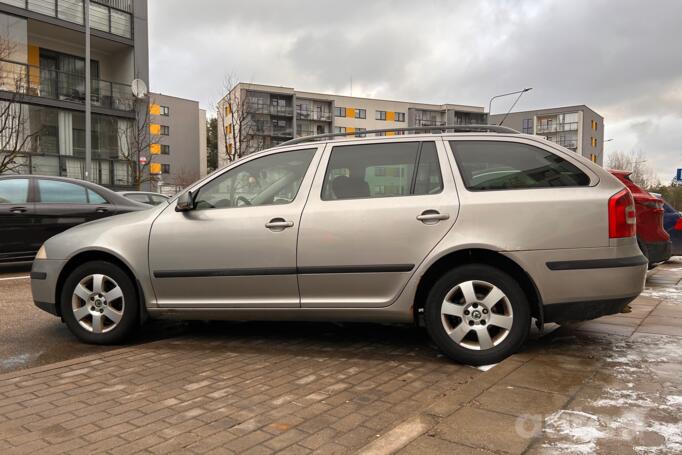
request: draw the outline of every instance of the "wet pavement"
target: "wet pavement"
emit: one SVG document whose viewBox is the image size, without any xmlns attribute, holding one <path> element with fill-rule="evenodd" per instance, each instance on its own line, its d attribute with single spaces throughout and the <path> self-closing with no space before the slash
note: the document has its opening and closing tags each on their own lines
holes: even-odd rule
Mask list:
<svg viewBox="0 0 682 455">
<path fill-rule="evenodd" d="M 31 297 L 29 276 L 30 264 L 0 264 L 0 374 L 3 373 L 65 360 L 84 355 L 108 351 L 117 347 L 110 347 L 87 345 L 80 342 L 70 333 L 60 319 L 35 307 Z M 131 341 L 132 344 L 142 343 L 182 333 L 186 328 L 187 324 L 161 321 L 150 324 Z"/>
</svg>

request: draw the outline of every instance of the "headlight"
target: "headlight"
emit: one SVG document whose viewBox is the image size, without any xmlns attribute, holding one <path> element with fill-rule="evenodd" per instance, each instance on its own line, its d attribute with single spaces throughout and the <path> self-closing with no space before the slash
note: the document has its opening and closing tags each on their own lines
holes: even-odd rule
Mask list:
<svg viewBox="0 0 682 455">
<path fill-rule="evenodd" d="M 44 245 L 42 245 L 38 251 L 35 257 L 35 259 L 47 259 L 47 257 L 46 250 Z"/>
</svg>

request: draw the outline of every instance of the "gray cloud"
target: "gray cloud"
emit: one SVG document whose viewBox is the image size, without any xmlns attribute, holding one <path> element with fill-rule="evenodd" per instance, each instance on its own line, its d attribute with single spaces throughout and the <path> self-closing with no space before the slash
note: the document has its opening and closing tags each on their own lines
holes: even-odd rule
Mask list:
<svg viewBox="0 0 682 455">
<path fill-rule="evenodd" d="M 422 101 L 486 105 L 492 95 L 529 86 L 535 87 L 517 105 L 516 110 L 585 103 L 606 117 L 606 135 L 615 139 L 607 144 L 607 150 L 642 149 L 662 180 L 668 180 L 675 167 L 682 166 L 682 60 L 678 51 L 682 36 L 682 2 L 674 0 L 652 2 L 592 0 L 569 1 L 442 1 L 372 0 L 343 2 L 303 0 L 283 2 L 252 0 L 245 2 L 209 0 L 189 2 L 181 0 L 151 0 L 150 9 L 151 89 L 198 100 L 208 109 L 218 97 L 225 74 L 234 74 L 241 80 L 348 94 L 351 75 L 355 95 Z M 492 110 L 505 111 L 512 100 L 499 100 Z"/>
</svg>

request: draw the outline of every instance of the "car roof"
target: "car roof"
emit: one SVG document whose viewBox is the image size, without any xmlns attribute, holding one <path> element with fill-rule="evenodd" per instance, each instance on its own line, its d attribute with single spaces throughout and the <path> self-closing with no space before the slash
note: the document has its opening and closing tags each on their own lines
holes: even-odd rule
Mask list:
<svg viewBox="0 0 682 455">
<path fill-rule="evenodd" d="M 151 191 L 143 191 L 131 190 L 129 191 L 123 190 L 121 191 L 117 191 L 117 193 L 122 194 L 140 194 L 155 195 L 162 196 L 168 198 L 168 196 L 164 195 L 164 194 Z"/>
</svg>

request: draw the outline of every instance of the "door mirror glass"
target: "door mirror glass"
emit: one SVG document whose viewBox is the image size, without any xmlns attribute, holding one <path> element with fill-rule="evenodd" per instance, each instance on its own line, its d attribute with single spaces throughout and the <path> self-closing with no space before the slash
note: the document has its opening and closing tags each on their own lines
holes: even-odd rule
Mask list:
<svg viewBox="0 0 682 455">
<path fill-rule="evenodd" d="M 179 196 L 176 205 L 175 210 L 179 212 L 193 210 L 195 207 L 194 196 L 191 191 L 187 191 Z"/>
</svg>

